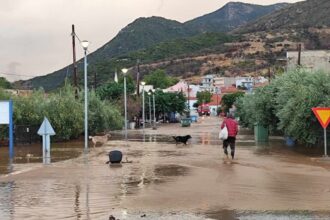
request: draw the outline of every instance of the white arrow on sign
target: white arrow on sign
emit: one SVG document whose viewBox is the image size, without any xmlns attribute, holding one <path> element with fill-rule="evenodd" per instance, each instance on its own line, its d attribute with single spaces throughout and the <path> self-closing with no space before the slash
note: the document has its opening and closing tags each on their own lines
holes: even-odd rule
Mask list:
<svg viewBox="0 0 330 220">
<path fill-rule="evenodd" d="M 37 133 L 42 136 L 43 142 L 43 163 L 46 164 L 50 164 L 50 137 L 51 135 L 55 135 L 55 132 L 50 123 L 48 119 L 45 116 L 44 120 Z"/>
<path fill-rule="evenodd" d="M 41 136 L 46 135 L 54 135 L 56 134 L 49 121 L 45 116 L 44 120 L 37 133 Z"/>
</svg>

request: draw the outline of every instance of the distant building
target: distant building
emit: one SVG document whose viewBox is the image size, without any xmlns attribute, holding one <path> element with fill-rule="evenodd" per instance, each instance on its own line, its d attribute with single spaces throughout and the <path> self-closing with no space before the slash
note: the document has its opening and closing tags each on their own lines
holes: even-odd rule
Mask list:
<svg viewBox="0 0 330 220">
<path fill-rule="evenodd" d="M 197 98 L 195 97 L 189 97 L 188 104 L 189 104 L 189 108 L 190 110 L 195 109 L 194 104 L 197 103 Z"/>
<path fill-rule="evenodd" d="M 145 92 L 149 92 L 149 91 L 154 89 L 153 85 L 149 85 L 141 86 L 140 84 L 139 89 L 140 95 L 144 89 Z"/>
<path fill-rule="evenodd" d="M 235 86 L 227 86 L 229 87 L 224 87 L 220 88 L 222 96 L 224 94 L 226 94 L 235 93 L 239 91 Z"/>
<path fill-rule="evenodd" d="M 194 85 L 190 84 L 189 87 L 189 97 L 196 97 L 197 96 L 197 92 L 201 91 L 200 90 L 200 86 L 198 85 Z"/>
<path fill-rule="evenodd" d="M 231 86 L 236 83 L 235 77 L 214 77 L 214 86 L 219 88 L 224 87 Z"/>
<path fill-rule="evenodd" d="M 213 86 L 214 80 L 214 76 L 212 75 L 206 75 L 202 77 L 200 87 L 201 91 L 206 91 L 213 92 L 214 88 L 214 84 Z"/>
<path fill-rule="evenodd" d="M 210 107 L 211 114 L 213 115 L 217 115 L 217 108 L 220 107 L 221 107 L 221 101 L 222 97 L 221 95 L 213 94 L 211 98 L 211 99 L 210 103 L 208 103 Z"/>
<path fill-rule="evenodd" d="M 189 89 L 189 97 L 196 97 L 198 91 L 199 93 L 200 89 L 200 86 L 198 85 L 189 84 L 185 81 L 184 80 L 180 80 L 178 83 L 164 90 L 164 92 L 181 92 L 186 96 L 188 96 L 188 87 Z"/>
<path fill-rule="evenodd" d="M 187 94 L 188 86 L 187 82 L 183 81 L 185 80 L 180 80 L 178 83 L 164 90 L 166 92 L 184 92 L 182 93 Z"/>
<path fill-rule="evenodd" d="M 330 51 L 328 50 L 307 50 L 301 52 L 301 57 L 300 62 L 301 66 L 307 69 L 314 70 L 318 70 L 329 71 L 330 69 Z M 291 52 L 287 52 L 287 70 L 291 70 L 296 68 L 298 63 L 298 51 L 289 51 Z"/>
</svg>

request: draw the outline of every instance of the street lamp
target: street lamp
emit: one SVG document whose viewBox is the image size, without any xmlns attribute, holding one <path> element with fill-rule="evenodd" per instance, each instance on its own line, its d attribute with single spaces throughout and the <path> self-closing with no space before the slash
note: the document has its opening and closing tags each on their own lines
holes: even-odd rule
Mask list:
<svg viewBox="0 0 330 220">
<path fill-rule="evenodd" d="M 81 42 L 81 44 L 84 50 L 84 120 L 85 138 L 85 151 L 89 150 L 88 149 L 88 103 L 87 96 L 88 92 L 87 83 L 87 51 L 89 44 L 90 43 L 86 40 L 85 40 Z"/>
<path fill-rule="evenodd" d="M 153 130 L 156 130 L 156 125 L 155 110 L 155 89 L 152 90 L 153 98 L 153 118 L 154 116 Z"/>
<path fill-rule="evenodd" d="M 149 120 L 151 126 L 152 117 L 151 119 L 151 92 L 148 92 L 149 104 Z"/>
<path fill-rule="evenodd" d="M 144 134 L 145 124 L 145 96 L 144 89 L 145 83 L 143 80 L 141 83 L 142 87 L 143 99 L 142 97 L 143 102 L 142 106 L 143 108 L 142 113 L 143 127 L 143 132 Z"/>
<path fill-rule="evenodd" d="M 127 101 L 126 86 L 126 78 L 128 69 L 124 68 L 123 67 L 122 72 L 124 76 L 124 108 L 125 114 L 124 112 L 125 116 L 125 139 L 127 142 Z"/>
<path fill-rule="evenodd" d="M 188 113 L 187 116 L 189 119 L 190 115 L 190 95 L 189 97 L 190 93 L 190 90 L 189 83 L 187 83 L 188 88 L 187 89 L 187 97 L 188 107 L 187 105 L 188 109 Z"/>
</svg>

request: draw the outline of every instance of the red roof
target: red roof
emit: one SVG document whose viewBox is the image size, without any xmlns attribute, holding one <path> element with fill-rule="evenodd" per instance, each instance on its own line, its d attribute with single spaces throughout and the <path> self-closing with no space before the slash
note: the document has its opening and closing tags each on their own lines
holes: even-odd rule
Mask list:
<svg viewBox="0 0 330 220">
<path fill-rule="evenodd" d="M 263 82 L 265 83 L 258 83 L 253 86 L 256 88 L 263 87 L 269 85 L 269 83 L 267 82 Z"/>
<path fill-rule="evenodd" d="M 215 106 L 216 105 L 220 105 L 221 101 L 221 95 L 219 94 L 220 95 L 214 94 L 213 94 L 211 98 L 211 102 L 207 104 Z"/>
<path fill-rule="evenodd" d="M 223 93 L 234 93 L 238 92 L 238 89 L 235 87 L 222 87 L 220 89 L 222 94 Z"/>
</svg>

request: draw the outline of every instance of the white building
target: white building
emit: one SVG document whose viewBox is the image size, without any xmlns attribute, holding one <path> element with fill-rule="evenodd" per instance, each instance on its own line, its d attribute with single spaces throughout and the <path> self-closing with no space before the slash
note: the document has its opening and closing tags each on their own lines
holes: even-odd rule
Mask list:
<svg viewBox="0 0 330 220">
<path fill-rule="evenodd" d="M 149 91 L 154 89 L 153 85 L 143 85 L 145 86 L 140 85 L 139 88 L 140 95 L 144 89 L 145 92 L 149 92 Z"/>
<path fill-rule="evenodd" d="M 243 87 L 247 88 L 248 89 L 253 87 L 255 82 L 254 79 L 255 78 L 249 77 L 236 77 L 236 88 Z"/>
<path fill-rule="evenodd" d="M 214 84 L 214 76 L 212 75 L 207 75 L 203 76 L 201 81 L 200 88 L 201 91 L 207 91 L 212 92 L 214 89 L 213 82 Z"/>
</svg>

